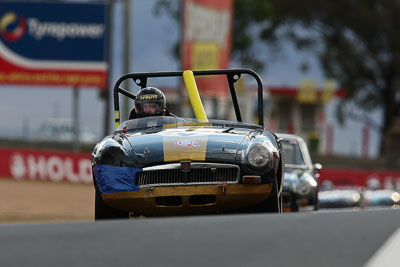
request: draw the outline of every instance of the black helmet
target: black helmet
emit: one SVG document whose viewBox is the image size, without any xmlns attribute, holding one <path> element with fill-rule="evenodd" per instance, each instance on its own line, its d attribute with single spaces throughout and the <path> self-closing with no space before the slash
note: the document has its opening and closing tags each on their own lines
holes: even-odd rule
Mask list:
<svg viewBox="0 0 400 267">
<path fill-rule="evenodd" d="M 136 96 L 135 103 L 135 110 L 138 117 L 154 116 L 158 116 L 163 115 L 166 108 L 166 100 L 165 96 L 162 91 L 154 87 L 147 87 L 140 90 Z"/>
</svg>

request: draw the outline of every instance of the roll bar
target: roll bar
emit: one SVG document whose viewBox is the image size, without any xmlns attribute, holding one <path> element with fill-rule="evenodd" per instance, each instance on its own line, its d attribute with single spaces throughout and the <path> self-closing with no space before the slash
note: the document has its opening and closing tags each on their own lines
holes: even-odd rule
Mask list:
<svg viewBox="0 0 400 267">
<path fill-rule="evenodd" d="M 234 85 L 240 78 L 242 74 L 247 74 L 253 77 L 257 81 L 258 99 L 258 109 L 259 125 L 264 127 L 263 106 L 263 89 L 261 77 L 254 71 L 249 69 L 221 69 L 219 70 L 205 70 L 193 71 L 193 76 L 221 75 L 225 75 L 227 79 L 237 121 L 242 122 L 242 118 Z M 114 112 L 115 126 L 117 127 L 120 123 L 120 117 L 119 94 L 120 93 L 134 100 L 135 100 L 136 96 L 127 90 L 120 87 L 121 83 L 126 80 L 132 79 L 134 83 L 143 88 L 147 87 L 147 82 L 148 78 L 167 77 L 183 77 L 184 71 L 177 71 L 173 72 L 161 72 L 139 73 L 129 73 L 122 76 L 117 80 L 114 86 Z"/>
</svg>

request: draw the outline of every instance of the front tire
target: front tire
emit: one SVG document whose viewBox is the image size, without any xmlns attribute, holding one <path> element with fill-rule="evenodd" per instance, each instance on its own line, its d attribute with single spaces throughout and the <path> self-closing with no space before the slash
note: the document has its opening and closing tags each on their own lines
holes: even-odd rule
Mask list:
<svg viewBox="0 0 400 267">
<path fill-rule="evenodd" d="M 315 211 L 319 210 L 319 201 L 318 194 L 317 192 L 314 198 L 314 205 L 313 210 Z"/>
<path fill-rule="evenodd" d="M 293 212 L 297 212 L 299 211 L 299 207 L 297 203 L 297 199 L 295 194 L 292 194 L 291 203 L 291 211 Z"/>
<path fill-rule="evenodd" d="M 278 197 L 278 191 L 277 182 L 276 180 L 272 187 L 272 189 L 270 195 L 266 201 L 265 206 L 265 211 L 269 213 L 282 213 L 282 198 L 284 197 L 280 193 Z"/>
<path fill-rule="evenodd" d="M 95 221 L 99 220 L 116 219 L 128 219 L 129 217 L 129 213 L 127 212 L 120 211 L 112 208 L 106 205 L 96 184 L 95 191 Z"/>
<path fill-rule="evenodd" d="M 282 167 L 283 167 L 283 163 L 281 160 L 279 167 L 278 166 L 277 176 L 279 177 L 275 177 L 273 185 L 271 191 L 270 195 L 267 199 L 265 205 L 265 210 L 266 212 L 275 213 L 282 213 L 283 205 L 283 197 L 282 190 L 280 190 L 283 184 L 283 180 L 284 174 Z M 281 177 L 281 179 L 278 178 Z"/>
</svg>

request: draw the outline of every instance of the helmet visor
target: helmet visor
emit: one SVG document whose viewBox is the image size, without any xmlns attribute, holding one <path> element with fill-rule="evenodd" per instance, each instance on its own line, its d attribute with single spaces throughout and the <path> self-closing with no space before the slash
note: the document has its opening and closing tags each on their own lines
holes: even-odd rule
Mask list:
<svg viewBox="0 0 400 267">
<path fill-rule="evenodd" d="M 162 115 L 164 109 L 163 108 L 163 101 L 161 100 L 144 100 L 140 101 L 136 101 L 135 103 L 136 111 L 139 115 L 152 116 L 158 115 Z"/>
</svg>

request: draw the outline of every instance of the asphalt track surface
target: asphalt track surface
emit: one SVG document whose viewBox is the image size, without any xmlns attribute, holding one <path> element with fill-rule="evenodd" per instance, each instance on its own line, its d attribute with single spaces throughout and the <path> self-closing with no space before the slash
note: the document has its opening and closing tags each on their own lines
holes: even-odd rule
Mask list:
<svg viewBox="0 0 400 267">
<path fill-rule="evenodd" d="M 0 225 L 0 266 L 158 266 L 353 266 L 389 266 L 400 266 L 400 257 L 397 252 L 400 242 L 392 237 L 400 227 L 400 210 L 366 210 L 358 211 L 320 212 L 289 214 L 257 214 L 161 218 L 90 222 L 55 223 L 39 224 L 12 224 Z M 389 242 L 393 253 L 383 253 Z M 386 260 L 386 264 L 382 264 L 382 258 Z"/>
</svg>

